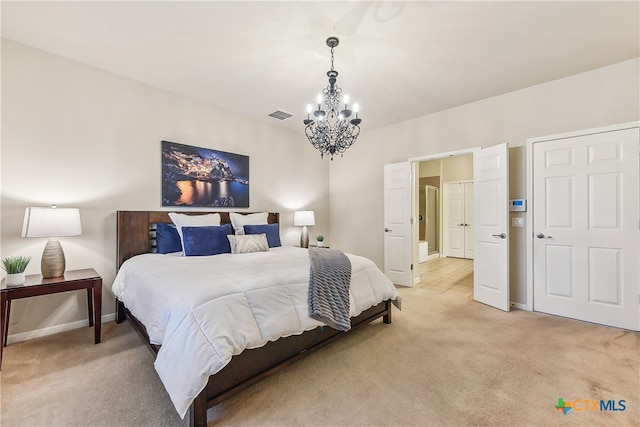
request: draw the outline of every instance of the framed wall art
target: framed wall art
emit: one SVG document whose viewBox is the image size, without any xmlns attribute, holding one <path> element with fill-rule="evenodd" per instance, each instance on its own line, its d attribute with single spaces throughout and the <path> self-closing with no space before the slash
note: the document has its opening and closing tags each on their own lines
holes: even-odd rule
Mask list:
<svg viewBox="0 0 640 427">
<path fill-rule="evenodd" d="M 162 206 L 233 208 L 249 208 L 249 160 L 248 156 L 181 144 L 168 141 L 161 141 L 162 163 Z"/>
</svg>

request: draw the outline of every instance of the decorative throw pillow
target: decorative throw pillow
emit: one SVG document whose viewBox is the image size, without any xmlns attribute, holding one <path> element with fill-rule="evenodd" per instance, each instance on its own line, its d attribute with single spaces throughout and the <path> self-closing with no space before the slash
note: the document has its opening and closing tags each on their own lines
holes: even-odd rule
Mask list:
<svg viewBox="0 0 640 427">
<path fill-rule="evenodd" d="M 277 247 L 281 247 L 281 242 L 279 234 L 279 224 L 275 223 L 274 224 L 260 225 L 245 225 L 244 230 L 246 235 L 262 234 L 266 234 L 267 240 L 270 248 Z"/>
<path fill-rule="evenodd" d="M 162 223 L 156 223 L 156 245 L 157 253 L 164 254 L 178 252 L 182 252 L 182 244 L 176 226 L 172 224 Z"/>
<path fill-rule="evenodd" d="M 241 235 L 245 234 L 243 227 L 245 225 L 264 225 L 268 224 L 268 212 L 249 214 L 242 214 L 231 212 L 229 215 L 232 224 L 236 235 Z"/>
<path fill-rule="evenodd" d="M 182 232 L 182 227 L 187 226 L 197 227 L 198 226 L 220 226 L 221 219 L 219 214 L 189 215 L 172 212 L 168 214 L 173 223 L 175 224 L 182 243 L 182 247 L 184 248 L 184 242 Z"/>
<path fill-rule="evenodd" d="M 256 234 L 252 235 L 227 235 L 231 248 L 231 254 L 238 254 L 254 252 L 265 252 L 269 250 L 268 242 L 265 234 Z"/>
<path fill-rule="evenodd" d="M 222 226 L 202 226 L 196 227 L 186 226 L 182 227 L 183 235 L 184 250 L 185 256 L 201 256 L 214 255 L 231 252 L 230 243 L 226 236 L 231 234 L 231 227 L 228 223 Z"/>
</svg>

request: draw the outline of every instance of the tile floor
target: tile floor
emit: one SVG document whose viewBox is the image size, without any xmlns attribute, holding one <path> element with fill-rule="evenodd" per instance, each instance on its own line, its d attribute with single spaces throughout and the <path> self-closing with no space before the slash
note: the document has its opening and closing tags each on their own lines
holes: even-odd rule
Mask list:
<svg viewBox="0 0 640 427">
<path fill-rule="evenodd" d="M 473 260 L 469 259 L 455 258 L 438 258 L 420 264 L 419 269 L 420 281 L 416 286 L 420 288 L 427 288 L 434 291 L 445 293 L 449 295 L 473 299 Z"/>
</svg>

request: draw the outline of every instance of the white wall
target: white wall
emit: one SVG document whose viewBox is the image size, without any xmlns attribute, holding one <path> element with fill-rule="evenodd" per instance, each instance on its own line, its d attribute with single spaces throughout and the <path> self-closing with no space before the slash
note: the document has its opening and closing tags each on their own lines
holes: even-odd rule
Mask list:
<svg viewBox="0 0 640 427">
<path fill-rule="evenodd" d="M 464 155 L 453 157 L 445 158 L 441 160 L 442 167 L 441 170 L 441 183 L 457 181 L 468 181 L 473 180 L 473 155 Z"/>
<path fill-rule="evenodd" d="M 113 299 L 110 289 L 116 270 L 115 259 L 116 249 L 115 210 L 161 210 L 160 140 L 167 140 L 250 156 L 250 211 L 276 211 L 281 213 L 283 243 L 292 245 L 298 242 L 300 230 L 292 227 L 292 211 L 303 208 L 315 210 L 317 225 L 309 231 L 313 237 L 317 231 L 324 231 L 330 240 L 328 212 L 328 162 L 320 160 L 317 152 L 310 147 L 303 134 L 220 110 L 198 101 L 174 94 L 9 41 L 2 40 L 2 88 L 1 215 L 2 225 L 0 250 L 3 256 L 29 255 L 33 258 L 27 270 L 27 274 L 38 274 L 45 239 L 25 239 L 20 237 L 24 208 L 28 206 L 45 206 L 55 203 L 61 207 L 80 207 L 84 235 L 61 239 L 69 269 L 93 267 L 104 279 L 103 313 L 113 313 Z M 86 293 L 78 292 L 14 301 L 11 314 L 10 335 L 20 334 L 86 319 Z"/>
<path fill-rule="evenodd" d="M 340 159 L 330 165 L 330 206 L 331 230 L 336 240 L 332 246 L 369 257 L 383 268 L 383 164 L 405 161 L 411 158 L 506 142 L 512 147 L 525 145 L 528 138 L 633 121 L 640 119 L 639 95 L 640 91 L 640 60 L 636 58 L 628 61 L 487 99 L 375 130 L 368 130 L 364 120 L 360 140 Z M 523 283 L 512 283 L 512 301 L 526 304 L 526 295 L 521 293 Z M 520 268 L 525 265 L 523 247 L 512 247 L 511 256 L 519 261 L 514 264 Z M 525 178 L 526 172 L 524 166 L 518 171 L 511 171 Z M 512 279 L 522 277 L 518 272 L 512 272 Z"/>
</svg>

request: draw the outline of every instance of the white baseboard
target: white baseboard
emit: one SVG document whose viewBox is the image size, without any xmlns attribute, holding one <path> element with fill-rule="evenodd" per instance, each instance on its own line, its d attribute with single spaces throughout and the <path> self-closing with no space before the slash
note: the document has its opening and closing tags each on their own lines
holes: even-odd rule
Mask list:
<svg viewBox="0 0 640 427">
<path fill-rule="evenodd" d="M 526 311 L 532 311 L 529 307 L 528 305 L 520 303 L 512 302 L 511 303 L 511 307 Z"/>
<path fill-rule="evenodd" d="M 434 253 L 432 254 L 427 256 L 426 261 L 428 261 L 439 258 L 441 257 L 439 253 Z"/>
<path fill-rule="evenodd" d="M 7 344 L 24 341 L 31 339 L 45 336 L 81 328 L 88 327 L 90 321 L 86 320 L 77 321 L 53 326 L 30 331 L 9 335 L 7 338 Z M 115 319 L 115 313 L 102 315 L 102 323 L 116 320 Z"/>
</svg>

